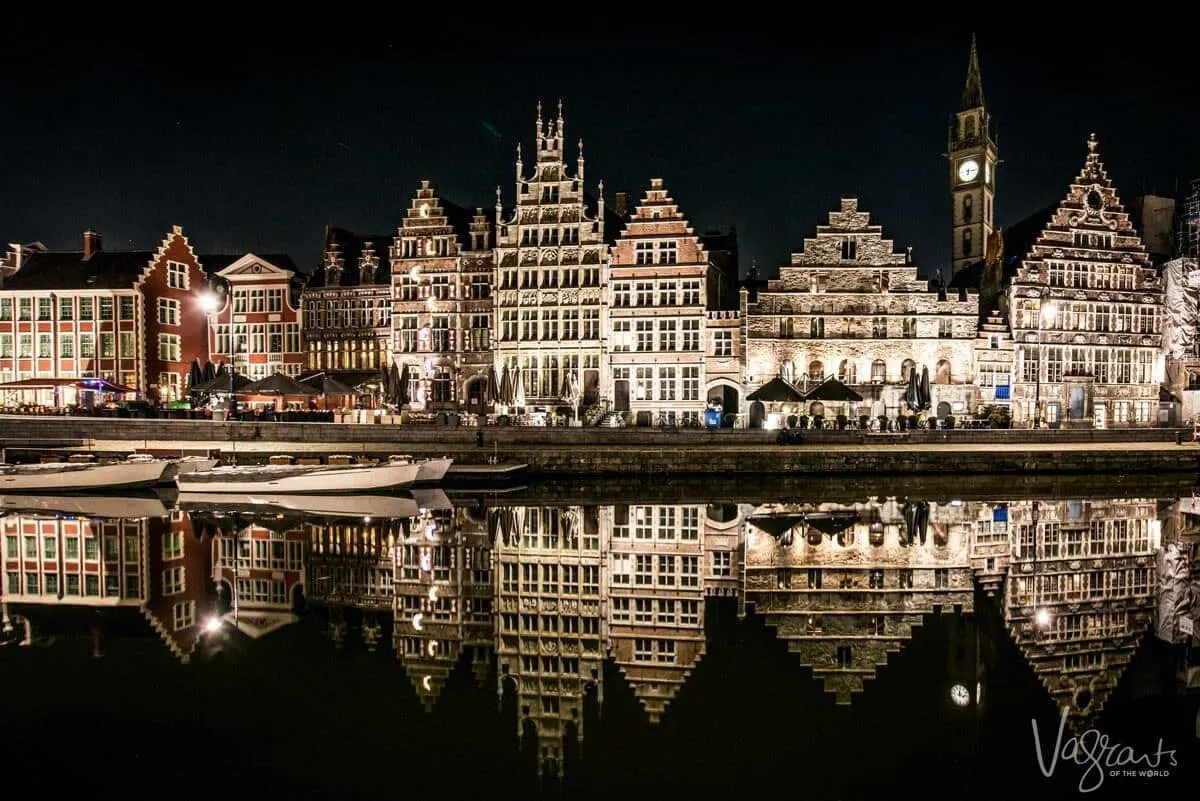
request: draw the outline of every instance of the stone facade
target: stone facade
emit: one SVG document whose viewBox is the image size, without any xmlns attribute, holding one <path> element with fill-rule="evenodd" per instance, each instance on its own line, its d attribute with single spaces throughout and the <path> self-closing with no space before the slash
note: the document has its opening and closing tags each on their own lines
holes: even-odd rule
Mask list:
<svg viewBox="0 0 1200 801">
<path fill-rule="evenodd" d="M 973 586 L 969 558 L 971 529 L 966 525 L 960 507 L 935 505 L 924 502 L 902 505 L 891 499 L 860 504 L 768 505 L 754 509 L 745 526 L 745 604 L 755 610 L 798 657 L 843 705 L 909 640 L 927 613 L 973 610 Z"/>
<path fill-rule="evenodd" d="M 931 382 L 932 409 L 939 417 L 971 411 L 976 401 L 973 354 L 978 324 L 978 295 L 965 289 L 952 297 L 919 276 L 905 253 L 894 252 L 892 240 L 883 239 L 881 226 L 870 224 L 869 213 L 859 210 L 856 198 L 844 198 L 826 226 L 819 226 L 816 232 L 767 285 L 752 304 L 743 292 L 746 389 L 752 390 L 779 376 L 802 392 L 833 376 L 859 393 L 865 400 L 841 408 L 851 419 L 861 414 L 894 416 L 908 411 L 902 400 L 910 371 L 928 368 Z M 815 401 L 795 410 L 823 414 L 824 404 Z"/>
<path fill-rule="evenodd" d="M 978 389 L 978 400 L 981 405 L 1008 406 L 1010 402 L 1013 369 L 1014 347 L 1009 328 L 1005 320 L 999 313 L 993 312 L 980 325 L 974 350 L 974 362 L 975 378 Z"/>
<path fill-rule="evenodd" d="M 1011 327 L 1016 344 L 1012 409 L 1014 424 L 1046 423 L 1056 426 L 1147 426 L 1157 424 L 1160 383 L 1164 378 L 1162 351 L 1163 293 L 1157 274 L 1102 164 L 1094 135 L 1089 141 L 1085 164 L 1049 223 L 1022 262 L 1010 286 Z"/>
<path fill-rule="evenodd" d="M 342 229 L 330 228 L 326 231 L 323 262 L 307 281 L 301 298 L 306 336 L 306 369 L 333 372 L 378 372 L 391 364 L 392 325 L 391 320 L 391 282 L 389 258 L 390 235 L 356 235 Z"/>
<path fill-rule="evenodd" d="M 611 252 L 611 299 L 608 340 L 609 374 L 615 411 L 629 413 L 649 425 L 662 418 L 671 423 L 699 422 L 708 388 L 706 352 L 710 338 L 727 337 L 707 332 L 706 300 L 708 296 L 709 259 L 704 247 L 659 178 L 654 180 Z"/>
<path fill-rule="evenodd" d="M 491 408 L 490 378 L 493 366 L 491 289 L 493 277 L 488 224 L 480 209 L 471 218 L 466 211 L 440 200 L 428 181 L 423 181 L 399 227 L 391 249 L 393 353 L 407 384 L 404 389 L 405 407 L 415 410 L 469 410 L 482 414 Z"/>
<path fill-rule="evenodd" d="M 1005 621 L 1014 640 L 1059 707 L 1067 709 L 1073 728 L 1082 729 L 1099 714 L 1150 626 L 1157 600 L 1155 553 L 1160 545 L 1161 529 L 1156 500 L 1149 499 L 1022 502 L 1009 505 L 1013 528 L 1012 564 L 1004 602 Z"/>
<path fill-rule="evenodd" d="M 580 393 L 580 401 L 585 407 L 597 403 L 601 394 L 606 289 L 609 258 L 604 229 L 603 184 L 594 217 L 590 216 L 585 192 L 582 141 L 574 176 L 568 174 L 565 159 L 565 125 L 560 104 L 556 120 L 543 122 L 539 103 L 536 125 L 536 154 L 532 175 L 526 175 L 519 145 L 517 150 L 515 208 L 506 220 L 497 188 L 496 294 L 495 299 L 496 360 L 502 371 L 512 377 L 513 395 L 499 401 L 509 409 L 550 410 L 565 406 L 563 388 L 568 373 Z"/>
</svg>

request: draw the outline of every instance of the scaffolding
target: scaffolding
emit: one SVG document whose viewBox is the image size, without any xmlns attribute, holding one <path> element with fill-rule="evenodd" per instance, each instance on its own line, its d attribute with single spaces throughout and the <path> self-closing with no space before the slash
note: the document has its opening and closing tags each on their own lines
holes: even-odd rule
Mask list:
<svg viewBox="0 0 1200 801">
<path fill-rule="evenodd" d="M 1191 187 L 1183 199 L 1177 216 L 1178 224 L 1176 240 L 1179 257 L 1194 259 L 1200 258 L 1200 179 L 1196 179 L 1191 182 Z"/>
</svg>

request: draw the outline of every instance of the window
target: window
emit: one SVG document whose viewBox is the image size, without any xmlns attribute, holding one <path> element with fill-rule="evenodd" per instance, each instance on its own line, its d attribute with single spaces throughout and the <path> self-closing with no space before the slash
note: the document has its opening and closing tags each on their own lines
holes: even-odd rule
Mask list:
<svg viewBox="0 0 1200 801">
<path fill-rule="evenodd" d="M 114 302 L 112 297 L 99 298 L 99 319 L 102 321 L 112 321 L 114 316 Z"/>
<path fill-rule="evenodd" d="M 52 312 L 52 298 L 38 298 L 38 312 L 37 317 L 38 321 L 47 321 L 51 320 Z"/>
<path fill-rule="evenodd" d="M 13 338 L 11 334 L 0 334 L 0 358 L 12 358 L 13 354 Z"/>
<path fill-rule="evenodd" d="M 18 349 L 17 353 L 18 357 L 28 359 L 33 357 L 33 335 L 28 333 L 22 333 L 18 335 Z"/>
<path fill-rule="evenodd" d="M 195 616 L 195 601 L 189 601 L 187 602 L 175 604 L 173 608 L 174 628 L 176 631 L 190 627 L 194 624 Z"/>
<path fill-rule="evenodd" d="M 157 303 L 158 322 L 163 325 L 167 325 L 176 326 L 180 324 L 180 301 L 171 298 L 159 297 Z"/>
<path fill-rule="evenodd" d="M 719 357 L 732 357 L 732 331 L 716 331 L 713 335 L 713 355 Z"/>
<path fill-rule="evenodd" d="M 60 358 L 67 359 L 74 358 L 75 344 L 75 338 L 73 334 L 60 334 L 59 352 Z"/>
<path fill-rule="evenodd" d="M 673 264 L 677 263 L 678 246 L 676 242 L 665 242 L 660 244 L 659 251 L 659 255 L 658 264 Z"/>
<path fill-rule="evenodd" d="M 74 314 L 74 299 L 70 297 L 64 297 L 59 299 L 59 321 L 69 321 L 73 320 Z"/>
<path fill-rule="evenodd" d="M 180 336 L 169 334 L 159 334 L 159 359 L 163 361 L 174 362 L 180 361 L 181 355 Z"/>
<path fill-rule="evenodd" d="M 84 321 L 90 321 L 94 320 L 94 299 L 90 297 L 81 297 L 78 302 L 79 304 L 79 320 Z"/>
<path fill-rule="evenodd" d="M 111 358 L 115 357 L 115 335 L 110 332 L 104 332 L 100 334 L 99 342 L 100 346 L 100 356 L 103 358 Z"/>
<path fill-rule="evenodd" d="M 188 270 L 186 265 L 175 261 L 168 261 L 167 265 L 168 279 L 168 287 L 178 289 L 188 289 Z"/>
<path fill-rule="evenodd" d="M 824 323 L 824 319 L 819 317 L 810 319 L 810 338 L 823 338 L 825 328 Z"/>
<path fill-rule="evenodd" d="M 842 241 L 841 256 L 842 260 L 856 260 L 857 257 L 856 252 L 857 239 L 850 237 L 845 237 Z"/>
<path fill-rule="evenodd" d="M 732 563 L 731 552 L 727 551 L 714 551 L 712 554 L 712 573 L 716 576 L 730 576 Z"/>
<path fill-rule="evenodd" d="M 120 332 L 120 358 L 134 358 L 135 354 L 135 334 L 132 332 Z"/>
<path fill-rule="evenodd" d="M 973 244 L 972 239 L 972 231 L 968 229 L 962 232 L 962 253 L 964 257 L 968 257 L 972 255 L 972 248 Z"/>
<path fill-rule="evenodd" d="M 839 668 L 849 668 L 852 663 L 852 647 L 847 645 L 838 645 L 836 653 L 836 662 Z"/>
<path fill-rule="evenodd" d="M 118 298 L 118 311 L 120 320 L 134 320 L 134 298 L 130 296 L 122 296 Z"/>
</svg>

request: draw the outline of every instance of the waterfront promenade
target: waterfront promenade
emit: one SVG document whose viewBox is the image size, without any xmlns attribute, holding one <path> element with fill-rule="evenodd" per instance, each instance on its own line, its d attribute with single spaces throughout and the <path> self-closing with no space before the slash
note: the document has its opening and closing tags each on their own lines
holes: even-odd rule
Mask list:
<svg viewBox="0 0 1200 801">
<path fill-rule="evenodd" d="M 39 452 L 85 451 L 100 454 L 120 454 L 138 451 L 169 453 L 218 452 L 250 463 L 278 454 L 315 458 L 336 454 L 377 458 L 397 453 L 452 456 L 461 463 L 527 463 L 530 476 L 661 474 L 856 474 L 1143 473 L 1200 471 L 1200 446 L 1193 442 L 1191 429 L 1091 430 L 945 430 L 879 434 L 855 430 L 803 432 L 801 444 L 777 445 L 777 430 L 723 429 L 472 427 L 425 425 L 359 425 L 324 423 L 266 423 L 0 416 L 0 439 L 11 460 Z"/>
</svg>

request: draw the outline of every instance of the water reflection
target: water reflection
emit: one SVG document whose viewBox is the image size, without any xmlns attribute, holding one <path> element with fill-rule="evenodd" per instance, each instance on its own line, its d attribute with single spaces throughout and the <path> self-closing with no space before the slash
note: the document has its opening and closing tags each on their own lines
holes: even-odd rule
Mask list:
<svg viewBox="0 0 1200 801">
<path fill-rule="evenodd" d="M 434 713 L 456 670 L 499 696 L 499 711 L 537 773 L 556 777 L 578 760 L 605 703 L 605 682 L 619 674 L 652 726 L 664 720 L 713 645 L 714 604 L 735 603 L 740 617 L 763 621 L 786 650 L 797 681 L 811 674 L 834 704 L 849 705 L 900 659 L 917 632 L 935 625 L 944 662 L 927 666 L 945 707 L 979 717 L 987 704 L 994 637 L 1009 637 L 1054 705 L 1067 707 L 1076 730 L 1095 722 L 1155 623 L 1162 638 L 1179 644 L 1193 617 L 1190 571 L 1199 511 L 1191 498 L 958 501 L 888 495 L 828 503 L 524 503 L 496 495 L 450 497 L 438 491 L 400 498 L 196 500 L 181 508 L 147 499 L 42 499 L 20 508 L 9 498 L 0 525 L 5 547 L 4 636 L 13 643 L 47 645 L 69 631 L 91 635 L 93 657 L 104 657 L 107 633 L 139 616 L 181 663 L 257 646 L 251 642 L 316 614 L 334 649 L 394 652 L 425 711 Z"/>
</svg>

